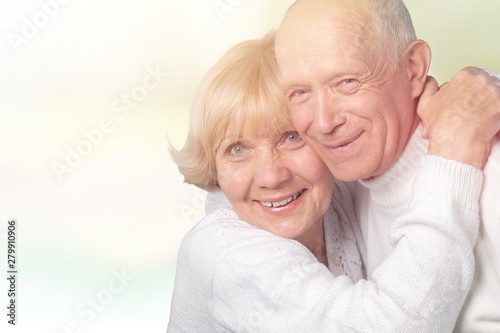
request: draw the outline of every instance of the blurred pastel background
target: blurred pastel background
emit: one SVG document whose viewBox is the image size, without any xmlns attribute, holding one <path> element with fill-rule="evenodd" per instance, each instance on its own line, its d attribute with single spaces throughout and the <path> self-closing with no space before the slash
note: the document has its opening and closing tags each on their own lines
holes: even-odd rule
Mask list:
<svg viewBox="0 0 500 333">
<path fill-rule="evenodd" d="M 8 219 L 17 218 L 18 240 L 17 326 L 7 325 L 7 280 L 0 278 L 0 330 L 11 332 L 165 332 L 168 320 L 178 246 L 185 233 L 203 216 L 204 192 L 185 184 L 168 154 L 167 138 L 179 149 L 186 137 L 192 98 L 203 74 L 228 47 L 244 39 L 257 38 L 278 25 L 291 0 L 155 0 L 133 1 L 24 0 L 15 2 L 2 0 L 0 10 L 0 250 L 2 276 L 7 275 L 6 236 Z M 433 50 L 432 74 L 442 83 L 464 66 L 473 65 L 500 70 L 500 2 L 496 0 L 473 2 L 466 0 L 406 0 L 419 37 L 426 40 Z"/>
</svg>

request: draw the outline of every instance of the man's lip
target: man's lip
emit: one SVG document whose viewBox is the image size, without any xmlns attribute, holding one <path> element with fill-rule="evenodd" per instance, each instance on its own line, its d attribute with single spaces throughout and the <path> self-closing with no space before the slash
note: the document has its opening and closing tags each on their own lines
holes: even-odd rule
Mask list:
<svg viewBox="0 0 500 333">
<path fill-rule="evenodd" d="M 333 145 L 327 145 L 329 144 L 324 145 L 326 148 L 334 150 L 338 150 L 341 149 L 357 140 L 363 133 L 363 131 L 358 134 L 350 138 Z"/>
</svg>

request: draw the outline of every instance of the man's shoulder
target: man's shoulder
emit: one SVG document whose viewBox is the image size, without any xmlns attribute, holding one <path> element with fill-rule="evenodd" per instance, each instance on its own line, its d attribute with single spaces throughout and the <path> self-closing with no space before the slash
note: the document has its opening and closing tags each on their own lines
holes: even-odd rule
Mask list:
<svg viewBox="0 0 500 333">
<path fill-rule="evenodd" d="M 491 76 L 492 76 L 496 77 L 500 79 L 500 72 L 488 69 L 485 69 L 486 72 Z"/>
<path fill-rule="evenodd" d="M 491 151 L 483 171 L 484 179 L 480 202 L 481 205 L 482 217 L 488 216 L 493 213 L 495 217 L 494 218 L 497 222 L 500 215 L 500 205 L 498 205 L 500 182 L 500 140 L 496 139 L 492 146 Z"/>
<path fill-rule="evenodd" d="M 495 138 L 492 144 L 492 145 L 489 157 L 484 170 L 485 174 L 485 175 L 491 172 L 496 172 L 500 171 L 500 140 L 497 138 Z"/>
</svg>

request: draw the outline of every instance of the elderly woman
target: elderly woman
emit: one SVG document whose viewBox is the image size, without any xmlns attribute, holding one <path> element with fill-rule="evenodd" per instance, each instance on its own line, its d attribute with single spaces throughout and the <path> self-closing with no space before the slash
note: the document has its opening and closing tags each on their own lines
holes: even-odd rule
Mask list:
<svg viewBox="0 0 500 333">
<path fill-rule="evenodd" d="M 230 203 L 208 215 L 187 234 L 180 247 L 168 332 L 289 332 L 414 331 L 437 332 L 454 322 L 471 283 L 474 266 L 472 253 L 478 230 L 478 201 L 482 180 L 482 172 L 468 165 L 434 156 L 426 156 L 416 181 L 412 213 L 399 219 L 392 229 L 393 253 L 373 274 L 373 280 L 364 280 L 363 260 L 365 249 L 355 217 L 351 185 L 336 182 L 321 159 L 305 144 L 292 127 L 278 80 L 278 71 L 274 57 L 274 34 L 270 33 L 260 40 L 246 41 L 230 49 L 205 76 L 194 105 L 187 142 L 181 151 L 172 150 L 172 155 L 186 181 L 208 191 L 221 190 Z M 440 177 L 441 173 L 453 170 L 455 177 Z"/>
</svg>

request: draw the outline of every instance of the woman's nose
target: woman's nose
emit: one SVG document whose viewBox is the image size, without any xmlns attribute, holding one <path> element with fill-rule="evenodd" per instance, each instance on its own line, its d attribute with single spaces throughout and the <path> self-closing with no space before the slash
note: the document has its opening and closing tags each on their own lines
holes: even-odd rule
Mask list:
<svg viewBox="0 0 500 333">
<path fill-rule="evenodd" d="M 284 161 L 283 155 L 282 157 L 279 152 L 272 156 L 261 156 L 261 157 L 255 167 L 256 169 L 254 178 L 256 185 L 262 188 L 277 188 L 286 181 L 290 179 L 291 173 L 287 165 L 287 161 Z"/>
</svg>

